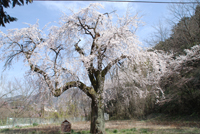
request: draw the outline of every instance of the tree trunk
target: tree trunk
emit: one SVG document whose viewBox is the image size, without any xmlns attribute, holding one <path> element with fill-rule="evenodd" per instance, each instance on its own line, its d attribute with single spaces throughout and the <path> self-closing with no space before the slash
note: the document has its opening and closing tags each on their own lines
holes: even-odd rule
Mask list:
<svg viewBox="0 0 200 134">
<path fill-rule="evenodd" d="M 91 108 L 92 112 L 91 113 L 91 120 L 90 133 L 95 134 L 105 134 L 105 127 L 104 112 L 104 106 L 102 102 L 103 101 L 98 98 L 94 98 L 96 99 L 92 99 Z"/>
</svg>

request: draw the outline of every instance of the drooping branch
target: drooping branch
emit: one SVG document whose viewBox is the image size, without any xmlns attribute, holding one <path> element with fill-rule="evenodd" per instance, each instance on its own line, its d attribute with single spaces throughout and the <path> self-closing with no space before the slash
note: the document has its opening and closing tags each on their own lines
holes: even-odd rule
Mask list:
<svg viewBox="0 0 200 134">
<path fill-rule="evenodd" d="M 62 47 L 58 46 L 58 47 L 54 49 L 55 48 L 49 48 L 55 53 L 54 66 L 54 70 L 53 68 L 54 72 L 54 76 L 56 77 L 60 77 L 58 76 L 57 75 L 58 72 L 57 67 L 57 62 L 60 51 L 64 49 Z M 59 83 L 57 80 L 55 83 L 55 87 L 56 89 Z"/>
<path fill-rule="evenodd" d="M 6 61 L 4 65 L 4 72 L 8 66 L 8 69 L 11 65 L 13 59 L 17 56 L 23 52 L 20 50 L 16 50 L 17 52 L 13 54 L 13 53 L 9 55 L 7 60 Z"/>
<path fill-rule="evenodd" d="M 18 56 L 22 53 L 24 53 L 29 59 L 30 57 L 31 56 L 33 52 L 36 48 L 37 45 L 31 37 L 29 37 L 27 38 L 31 41 L 26 41 L 30 43 L 27 44 L 29 44 L 33 43 L 34 45 L 34 46 L 31 50 L 27 51 L 26 51 L 24 46 L 26 45 L 22 44 L 19 44 L 21 43 L 17 42 L 10 37 L 8 36 L 5 37 L 10 41 L 8 42 L 11 42 L 9 47 L 12 47 L 16 44 L 19 48 L 19 50 L 15 50 L 16 52 L 16 53 L 14 52 L 9 55 L 8 58 L 5 63 L 4 66 L 5 69 L 4 70 L 11 65 L 13 59 Z"/>
<path fill-rule="evenodd" d="M 65 86 L 64 86 L 61 88 L 55 90 L 54 95 L 56 97 L 60 96 L 63 92 L 73 87 L 76 87 L 83 91 L 85 94 L 91 98 L 93 98 L 97 95 L 96 94 L 95 90 L 91 87 L 86 86 L 85 84 L 80 81 L 72 81 L 67 83 L 66 82 Z"/>
<path fill-rule="evenodd" d="M 130 58 L 130 56 L 122 55 L 118 58 L 117 58 L 109 63 L 103 70 L 101 73 L 101 76 L 104 77 L 105 77 L 105 76 L 109 70 L 110 70 L 112 66 L 121 60 L 126 58 Z"/>
<path fill-rule="evenodd" d="M 47 73 L 40 69 L 39 68 L 37 65 L 33 66 L 35 65 L 31 64 L 30 65 L 31 70 L 42 75 L 44 79 L 51 91 L 51 93 L 54 89 L 53 85 L 52 85 L 50 77 L 47 75 Z"/>
</svg>

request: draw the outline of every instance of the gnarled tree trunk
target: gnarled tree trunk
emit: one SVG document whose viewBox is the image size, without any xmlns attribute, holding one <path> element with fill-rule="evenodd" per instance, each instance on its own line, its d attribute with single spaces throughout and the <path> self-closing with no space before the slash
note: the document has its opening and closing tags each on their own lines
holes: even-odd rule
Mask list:
<svg viewBox="0 0 200 134">
<path fill-rule="evenodd" d="M 105 134 L 105 128 L 104 111 L 103 94 L 104 89 L 104 85 L 105 77 L 100 74 L 102 73 L 96 74 L 97 78 L 96 76 L 96 82 L 94 86 L 95 87 L 94 91 L 95 90 L 97 94 L 93 97 L 92 96 L 91 111 L 92 109 L 91 114 L 91 122 L 90 133 L 95 134 Z"/>
<path fill-rule="evenodd" d="M 91 110 L 91 122 L 90 133 L 95 134 L 104 134 L 105 132 L 105 127 L 104 112 L 104 106 L 101 101 L 100 99 L 99 101 L 97 97 L 96 99 L 92 99 L 91 108 L 92 112 Z"/>
</svg>

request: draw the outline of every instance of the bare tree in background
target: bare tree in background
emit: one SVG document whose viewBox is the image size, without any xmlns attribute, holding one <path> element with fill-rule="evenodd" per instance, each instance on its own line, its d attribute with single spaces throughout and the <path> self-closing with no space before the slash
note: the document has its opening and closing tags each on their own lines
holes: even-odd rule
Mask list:
<svg viewBox="0 0 200 134">
<path fill-rule="evenodd" d="M 166 22 L 162 21 L 164 20 L 159 20 L 159 21 L 158 25 L 152 26 L 154 28 L 155 32 L 151 33 L 149 38 L 144 40 L 148 45 L 152 47 L 156 45 L 154 44 L 158 44 L 165 41 L 168 37 L 169 39 L 170 31 L 169 27 L 166 26 Z"/>
<path fill-rule="evenodd" d="M 158 26 L 156 27 L 155 28 L 155 33 L 152 34 L 152 39 L 146 42 L 152 46 L 156 46 L 154 48 L 159 50 L 163 50 L 166 52 L 174 52 L 176 56 L 184 54 L 184 49 L 186 49 L 190 48 L 195 45 L 200 43 L 200 21 L 199 17 L 200 11 L 199 0 L 193 0 L 190 2 L 195 2 L 197 3 L 185 4 L 173 4 L 169 5 L 168 9 L 171 14 L 169 18 L 165 18 L 166 22 L 159 22 Z M 165 26 L 166 23 L 167 25 Z"/>
<path fill-rule="evenodd" d="M 1 90 L 0 95 L 0 108 L 5 105 L 6 105 L 6 103 L 4 99 L 5 98 L 11 93 L 15 90 L 11 90 L 9 91 L 7 87 L 6 89 L 6 85 L 7 81 L 6 83 L 6 77 L 2 75 L 1 74 L 0 87 L 0 92 Z"/>
<path fill-rule="evenodd" d="M 34 81 L 32 78 L 28 77 L 26 77 L 22 79 L 16 79 L 13 81 L 8 81 L 4 76 L 1 81 L 1 94 L 2 92 L 1 99 L 1 105 L 0 109 L 1 115 L 2 120 L 4 120 L 8 117 L 12 118 L 21 117 L 29 117 L 29 112 L 33 112 L 29 109 L 31 104 L 35 101 L 35 100 L 31 97 L 37 93 L 37 88 L 34 84 L 35 79 Z"/>
</svg>

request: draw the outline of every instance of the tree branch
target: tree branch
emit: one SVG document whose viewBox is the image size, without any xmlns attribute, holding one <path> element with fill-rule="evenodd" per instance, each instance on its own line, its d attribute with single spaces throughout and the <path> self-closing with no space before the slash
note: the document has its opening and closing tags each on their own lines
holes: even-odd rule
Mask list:
<svg viewBox="0 0 200 134">
<path fill-rule="evenodd" d="M 61 49 L 59 45 L 56 49 L 52 48 L 50 48 L 51 50 L 55 52 L 56 56 L 55 54 L 54 65 L 54 70 L 53 68 L 54 72 L 54 76 L 57 77 L 58 77 L 57 74 L 57 61 L 60 51 L 64 49 L 61 47 Z M 55 86 L 56 89 L 59 83 L 56 79 Z"/>
<path fill-rule="evenodd" d="M 94 28 L 90 28 L 88 25 L 84 25 L 81 21 L 79 17 L 78 16 L 78 20 L 80 24 L 79 26 L 80 26 L 85 30 L 85 34 L 87 34 L 91 35 L 91 36 L 94 40 L 94 38 L 93 34 L 87 29 L 92 29 Z M 86 27 L 87 27 L 87 28 L 86 29 Z"/>
<path fill-rule="evenodd" d="M 44 79 L 46 82 L 52 93 L 53 90 L 54 92 L 54 88 L 52 84 L 51 85 L 51 80 L 49 76 L 48 77 L 47 73 L 40 69 L 38 68 L 40 67 L 35 66 L 32 64 L 30 64 L 30 66 L 31 70 L 40 74 L 44 77 Z"/>
<path fill-rule="evenodd" d="M 88 70 L 88 75 L 90 80 L 93 87 L 96 88 L 97 84 L 96 86 L 96 78 L 95 80 L 96 76 L 95 77 L 93 76 L 97 73 L 96 72 L 93 66 L 91 66 Z"/>
<path fill-rule="evenodd" d="M 66 83 L 64 87 L 60 88 L 55 90 L 54 96 L 57 97 L 58 97 L 65 91 L 73 87 L 76 87 L 83 91 L 85 94 L 91 98 L 95 98 L 93 97 L 97 95 L 96 94 L 95 90 L 91 87 L 86 86 L 85 84 L 80 81 L 72 81 L 67 83 Z"/>
<path fill-rule="evenodd" d="M 22 51 L 20 50 L 16 50 L 17 52 L 13 54 L 13 53 L 9 55 L 7 60 L 6 61 L 4 65 L 4 72 L 7 68 L 8 67 L 9 68 L 11 66 L 12 62 L 13 59 L 18 55 L 22 53 Z"/>
<path fill-rule="evenodd" d="M 83 51 L 78 45 L 78 43 L 82 40 L 78 39 L 80 40 L 74 45 L 75 47 L 75 49 L 79 54 L 84 56 L 85 55 Z"/>
<path fill-rule="evenodd" d="M 120 57 L 112 61 L 105 67 L 101 73 L 101 76 L 104 77 L 105 77 L 105 76 L 112 66 L 121 60 L 126 58 L 130 58 L 130 56 L 122 55 Z"/>
</svg>

